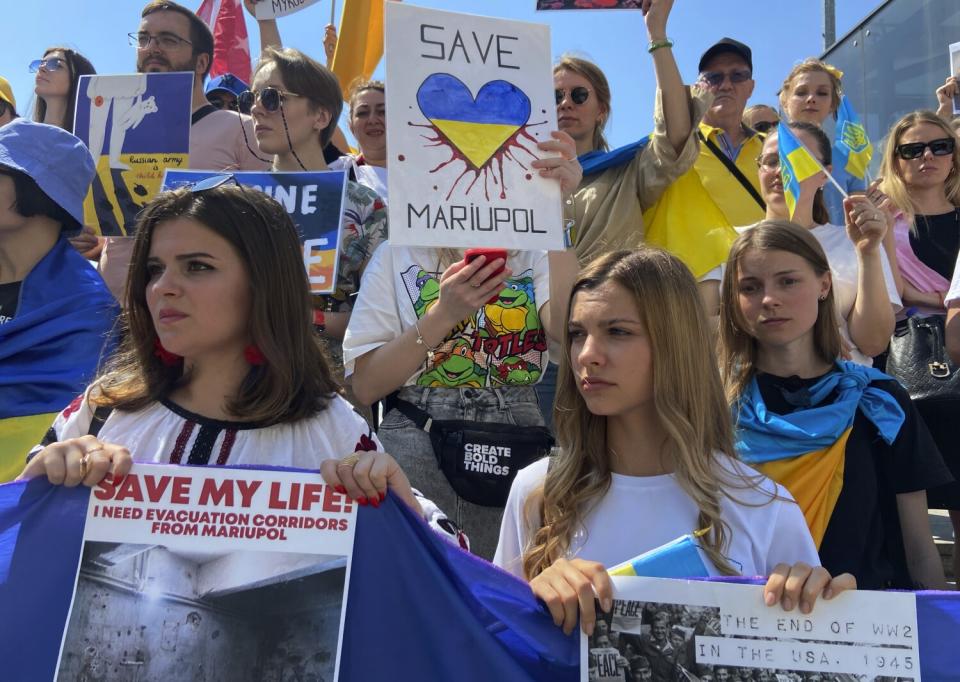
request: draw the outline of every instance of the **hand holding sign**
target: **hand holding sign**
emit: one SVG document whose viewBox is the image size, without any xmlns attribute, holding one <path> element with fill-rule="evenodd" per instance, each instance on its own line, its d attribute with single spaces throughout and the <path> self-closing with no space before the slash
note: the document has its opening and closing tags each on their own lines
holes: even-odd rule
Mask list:
<svg viewBox="0 0 960 682">
<path fill-rule="evenodd" d="M 603 611 L 609 612 L 613 604 L 612 584 L 608 573 L 602 564 L 581 559 L 568 560 L 561 558 L 530 581 L 530 586 L 535 595 L 545 603 L 556 625 L 560 626 L 566 634 L 570 634 L 576 625 L 578 616 L 583 630 L 588 636 L 592 634 L 596 622 L 595 599 L 599 599 Z"/>
<path fill-rule="evenodd" d="M 834 577 L 823 567 L 815 567 L 799 562 L 792 566 L 785 564 L 778 564 L 768 579 L 764 589 L 764 602 L 768 607 L 779 603 L 785 611 L 791 611 L 798 605 L 802 614 L 810 614 L 819 596 L 829 601 L 843 591 L 856 589 L 856 578 L 848 572 Z"/>
<path fill-rule="evenodd" d="M 46 476 L 51 484 L 74 487 L 82 483 L 88 486 L 93 486 L 100 482 L 108 473 L 112 473 L 115 479 L 123 478 L 129 471 L 132 464 L 131 453 L 123 446 L 103 442 L 91 435 L 50 444 L 29 461 L 17 480 L 31 479 L 40 476 Z"/>
<path fill-rule="evenodd" d="M 356 452 L 341 459 L 328 459 L 321 464 L 321 474 L 326 484 L 355 500 L 362 506 L 369 504 L 377 508 L 384 499 L 388 488 L 393 490 L 411 509 L 422 515 L 421 509 L 407 477 L 394 458 L 383 452 L 372 451 Z"/>
</svg>

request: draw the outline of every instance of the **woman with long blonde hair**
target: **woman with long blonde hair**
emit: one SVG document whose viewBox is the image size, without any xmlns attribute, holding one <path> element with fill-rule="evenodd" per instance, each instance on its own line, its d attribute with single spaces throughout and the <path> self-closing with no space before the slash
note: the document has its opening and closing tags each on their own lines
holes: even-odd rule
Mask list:
<svg viewBox="0 0 960 682">
<path fill-rule="evenodd" d="M 724 276 L 720 326 L 721 366 L 737 427 L 737 448 L 739 457 L 788 489 L 800 506 L 818 548 L 820 561 L 829 572 L 851 572 L 862 589 L 944 589 L 944 575 L 927 523 L 926 489 L 951 478 L 905 390 L 891 377 L 871 367 L 838 359 L 842 341 L 835 322 L 833 281 L 827 257 L 817 238 L 799 224 L 766 220 L 739 236 L 732 246 Z"/>
<path fill-rule="evenodd" d="M 768 605 L 779 601 L 788 609 L 799 603 L 799 589 L 783 591 L 785 576 L 792 575 L 791 587 L 806 583 L 808 595 L 830 594 L 853 585 L 848 576 L 831 579 L 819 563 L 800 510 L 785 491 L 735 460 L 732 428 L 695 280 L 680 260 L 658 249 L 644 248 L 634 251 L 616 251 L 598 259 L 584 269 L 573 286 L 556 411 L 559 452 L 522 470 L 514 482 L 506 508 L 495 563 L 530 582 L 533 590 L 549 607 L 556 623 L 570 632 L 576 623 L 578 602 L 584 631 L 591 632 L 595 618 L 591 585 L 606 608 L 611 588 L 605 569 L 698 530 L 700 546 L 713 574 L 771 575 L 766 596 Z M 800 604 L 804 612 L 812 607 L 812 599 Z"/>
</svg>

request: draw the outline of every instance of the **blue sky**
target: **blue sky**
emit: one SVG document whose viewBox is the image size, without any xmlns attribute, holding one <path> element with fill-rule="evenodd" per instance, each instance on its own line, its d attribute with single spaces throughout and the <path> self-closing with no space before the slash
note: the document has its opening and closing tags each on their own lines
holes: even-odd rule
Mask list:
<svg viewBox="0 0 960 682">
<path fill-rule="evenodd" d="M 571 52 L 592 59 L 604 69 L 613 89 L 613 114 L 607 133 L 613 145 L 625 144 L 646 134 L 651 128 L 654 83 L 652 65 L 646 50 L 647 39 L 641 13 L 634 11 L 583 11 L 535 12 L 535 0 L 415 0 L 416 5 L 550 24 L 553 55 Z M 676 0 L 668 29 L 682 74 L 689 82 L 695 78 L 698 59 L 705 48 L 725 35 L 735 38 L 753 47 L 756 87 L 752 103 L 774 103 L 778 86 L 795 61 L 822 53 L 821 0 L 765 0 Z M 135 50 L 127 44 L 126 34 L 137 29 L 142 0 L 49 0 L 44 3 L 4 0 L 4 45 L 0 59 L 0 74 L 11 81 L 21 113 L 31 111 L 33 78 L 26 68 L 30 61 L 41 56 L 44 48 L 56 44 L 69 45 L 89 58 L 100 73 L 122 73 L 134 70 Z M 322 0 L 301 12 L 280 20 L 279 26 L 284 43 L 323 59 L 322 41 L 323 27 L 329 21 L 331 0 Z M 843 0 L 837 3 L 837 34 L 841 37 L 880 4 L 880 0 Z M 259 48 L 259 37 L 255 22 L 247 17 L 253 52 Z M 190 7 L 198 8 L 201 0 L 179 0 Z M 337 0 L 338 16 L 343 0 Z"/>
</svg>

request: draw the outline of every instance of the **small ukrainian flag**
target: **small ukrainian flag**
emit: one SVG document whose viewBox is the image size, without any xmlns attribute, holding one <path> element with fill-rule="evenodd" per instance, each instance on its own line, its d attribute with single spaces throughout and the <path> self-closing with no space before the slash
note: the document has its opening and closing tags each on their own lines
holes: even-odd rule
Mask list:
<svg viewBox="0 0 960 682">
<path fill-rule="evenodd" d="M 835 166 L 843 168 L 850 175 L 862 180 L 866 180 L 866 173 L 873 154 L 873 147 L 860 120 L 848 98 L 843 95 L 837 113 L 836 138 L 833 146 L 834 160 Z"/>
<path fill-rule="evenodd" d="M 780 163 L 780 168 L 785 200 L 787 204 L 790 218 L 793 218 L 801 190 L 800 183 L 822 171 L 822 167 L 796 137 L 787 125 L 780 123 L 778 127 L 778 143 Z"/>
</svg>

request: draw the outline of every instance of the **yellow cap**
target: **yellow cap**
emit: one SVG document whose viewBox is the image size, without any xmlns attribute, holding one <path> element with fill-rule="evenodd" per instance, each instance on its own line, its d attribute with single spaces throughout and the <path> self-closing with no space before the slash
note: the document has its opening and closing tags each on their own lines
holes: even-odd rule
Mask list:
<svg viewBox="0 0 960 682">
<path fill-rule="evenodd" d="M 0 99 L 1 99 L 7 102 L 16 110 L 16 103 L 11 86 L 5 77 L 0 76 Z"/>
</svg>

